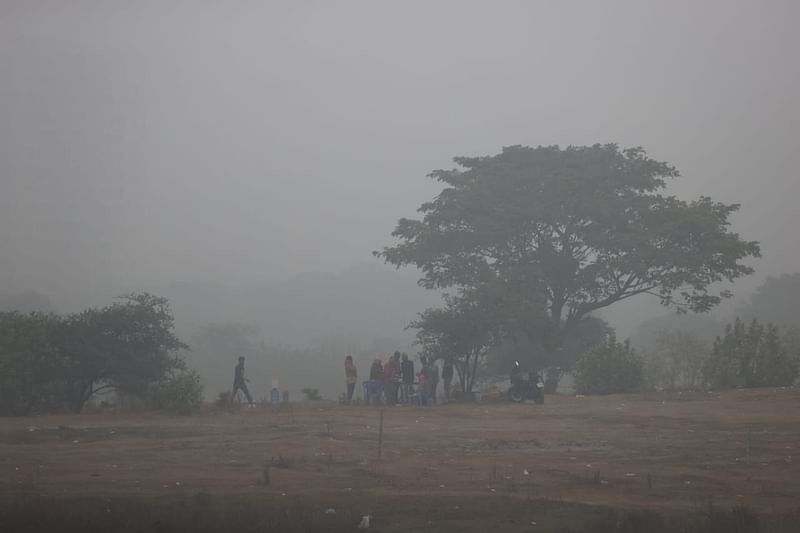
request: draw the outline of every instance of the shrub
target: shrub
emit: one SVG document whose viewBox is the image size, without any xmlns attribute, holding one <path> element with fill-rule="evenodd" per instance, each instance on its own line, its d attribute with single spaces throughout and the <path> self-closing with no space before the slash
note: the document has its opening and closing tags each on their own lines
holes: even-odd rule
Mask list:
<svg viewBox="0 0 800 533">
<path fill-rule="evenodd" d="M 319 401 L 323 399 L 319 393 L 317 388 L 304 388 L 301 393 L 305 394 L 307 399 L 311 401 Z"/>
<path fill-rule="evenodd" d="M 183 360 L 177 356 L 177 351 L 187 347 L 174 335 L 174 320 L 167 300 L 144 293 L 124 296 L 112 305 L 66 315 L 8 312 L 0 312 L 0 415 L 25 415 L 62 412 L 66 410 L 79 413 L 87 403 L 113 391 L 118 394 L 144 397 L 151 387 L 183 368 Z"/>
<path fill-rule="evenodd" d="M 771 324 L 763 325 L 754 319 L 748 328 L 738 317 L 734 323 L 727 326 L 724 337 L 718 337 L 714 343 L 712 353 L 703 369 L 703 376 L 708 385 L 716 389 L 779 386 L 791 385 L 797 377 L 798 369 L 797 361 L 791 356 L 785 342 L 781 337 L 778 328 Z"/>
<path fill-rule="evenodd" d="M 643 381 L 643 361 L 630 346 L 628 342 L 618 343 L 613 333 L 602 343 L 583 355 L 577 362 L 575 374 L 575 380 L 576 392 L 583 394 L 607 394 L 633 392 L 639 390 Z"/>
<path fill-rule="evenodd" d="M 185 415 L 197 413 L 202 406 L 203 398 L 203 386 L 197 372 L 193 370 L 187 370 L 170 376 L 158 382 L 149 389 L 146 395 L 146 403 L 149 408 L 172 413 Z"/>
</svg>

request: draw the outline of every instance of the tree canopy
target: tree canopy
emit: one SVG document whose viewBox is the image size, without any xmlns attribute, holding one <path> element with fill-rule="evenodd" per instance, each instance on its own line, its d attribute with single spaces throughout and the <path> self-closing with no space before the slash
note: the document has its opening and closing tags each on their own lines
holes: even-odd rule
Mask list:
<svg viewBox="0 0 800 533">
<path fill-rule="evenodd" d="M 7 414 L 45 413 L 66 410 L 80 412 L 87 401 L 102 390 L 113 390 L 128 395 L 142 396 L 154 385 L 173 376 L 173 371 L 181 371 L 186 367 L 177 350 L 188 348 L 174 335 L 172 314 L 166 299 L 146 294 L 131 294 L 106 307 L 89 309 L 77 314 L 61 315 L 38 313 L 0 312 L 0 413 Z"/>
<path fill-rule="evenodd" d="M 465 293 L 457 297 L 445 295 L 445 308 L 429 308 L 419 315 L 418 320 L 412 322 L 408 327 L 417 329 L 417 342 L 422 348 L 423 355 L 432 359 L 441 359 L 452 364 L 458 374 L 460 391 L 467 394 L 471 393 L 479 367 L 491 347 L 498 343 L 502 334 L 505 311 L 502 300 L 498 294 L 483 290 L 481 294 L 476 291 Z"/>
<path fill-rule="evenodd" d="M 761 255 L 758 243 L 744 240 L 729 229 L 729 218 L 740 206 L 718 203 L 707 197 L 688 202 L 663 194 L 668 179 L 680 175 L 672 165 L 649 158 L 642 148 L 620 149 L 615 143 L 580 147 L 508 147 L 496 156 L 455 158 L 460 168 L 433 171 L 429 176 L 445 185 L 435 198 L 419 207 L 422 219 L 401 219 L 392 235 L 400 241 L 376 254 L 395 266 L 414 265 L 424 273 L 419 283 L 428 288 L 469 290 L 489 283 L 506 285 L 508 293 L 524 296 L 531 305 L 541 305 L 547 316 L 550 346 L 562 345 L 565 336 L 594 311 L 639 294 L 654 294 L 663 304 L 684 311 L 706 312 L 730 295 L 726 290 L 711 290 L 717 282 L 732 281 L 753 271 L 743 260 Z"/>
<path fill-rule="evenodd" d="M 761 321 L 768 321 L 780 326 L 800 326 L 797 310 L 798 300 L 800 300 L 800 273 L 784 274 L 776 277 L 770 276 L 759 286 L 751 296 L 748 304 L 742 307 L 741 314 L 746 319 L 756 318 Z"/>
</svg>

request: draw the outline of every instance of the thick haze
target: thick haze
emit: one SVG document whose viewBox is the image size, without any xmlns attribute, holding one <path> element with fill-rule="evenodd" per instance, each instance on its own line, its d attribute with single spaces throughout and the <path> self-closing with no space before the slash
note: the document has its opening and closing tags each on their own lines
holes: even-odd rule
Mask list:
<svg viewBox="0 0 800 533">
<path fill-rule="evenodd" d="M 800 156 L 800 3 L 792 1 L 576 2 L 105 2 L 0 0 L 0 291 L 34 290 L 55 294 L 138 288 L 181 281 L 262 284 L 308 271 L 335 272 L 372 259 L 369 253 L 391 242 L 389 235 L 399 217 L 409 215 L 439 188 L 424 176 L 435 168 L 450 167 L 452 156 L 495 154 L 505 145 L 617 143 L 644 146 L 652 157 L 673 163 L 683 174 L 672 189 L 683 198 L 703 194 L 743 205 L 734 225 L 745 238 L 762 241 L 764 256 L 747 288 L 771 274 L 800 271 L 800 232 L 797 228 Z"/>
</svg>

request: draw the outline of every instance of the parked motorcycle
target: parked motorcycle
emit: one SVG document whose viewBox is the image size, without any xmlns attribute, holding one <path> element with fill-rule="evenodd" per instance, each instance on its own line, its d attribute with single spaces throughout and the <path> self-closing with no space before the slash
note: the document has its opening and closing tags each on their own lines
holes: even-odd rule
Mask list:
<svg viewBox="0 0 800 533">
<path fill-rule="evenodd" d="M 509 399 L 514 402 L 520 403 L 526 400 L 532 400 L 537 404 L 544 404 L 544 384 L 540 375 L 536 373 L 531 372 L 528 376 L 524 376 L 517 379 L 513 382 L 511 387 L 508 392 Z"/>
</svg>

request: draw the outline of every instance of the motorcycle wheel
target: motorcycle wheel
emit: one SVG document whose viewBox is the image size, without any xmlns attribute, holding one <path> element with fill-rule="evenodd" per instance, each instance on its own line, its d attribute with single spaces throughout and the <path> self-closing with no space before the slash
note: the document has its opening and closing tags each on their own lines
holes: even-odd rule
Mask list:
<svg viewBox="0 0 800 533">
<path fill-rule="evenodd" d="M 524 401 L 524 395 L 516 387 L 512 387 L 508 392 L 509 401 L 510 400 L 513 402 L 520 403 Z"/>
</svg>

